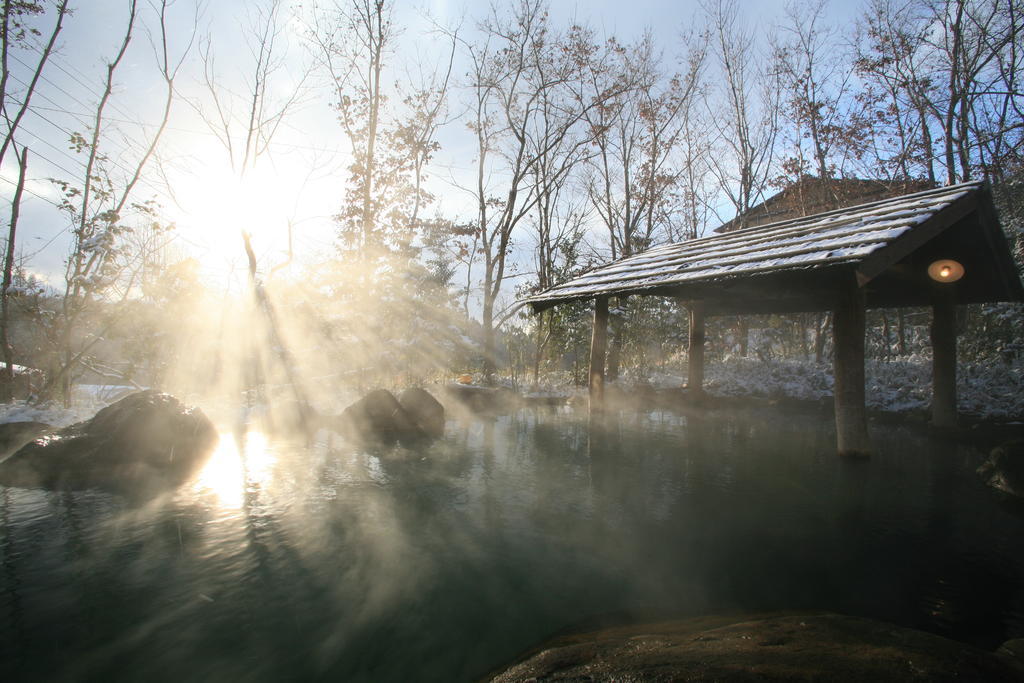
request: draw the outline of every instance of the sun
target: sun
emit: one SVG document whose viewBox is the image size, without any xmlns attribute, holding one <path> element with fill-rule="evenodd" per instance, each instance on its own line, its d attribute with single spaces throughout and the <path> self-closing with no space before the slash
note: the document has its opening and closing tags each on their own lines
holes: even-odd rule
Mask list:
<svg viewBox="0 0 1024 683">
<path fill-rule="evenodd" d="M 246 259 L 242 236 L 243 232 L 250 235 L 254 251 L 260 261 L 282 261 L 289 250 L 289 225 L 294 219 L 300 187 L 295 187 L 294 176 L 269 163 L 259 164 L 240 172 L 214 154 L 207 159 L 201 156 L 193 165 L 197 170 L 183 174 L 174 181 L 177 210 L 172 212 L 178 232 L 187 249 L 194 254 L 207 274 L 222 275 L 233 271 L 243 275 L 246 271 Z"/>
</svg>

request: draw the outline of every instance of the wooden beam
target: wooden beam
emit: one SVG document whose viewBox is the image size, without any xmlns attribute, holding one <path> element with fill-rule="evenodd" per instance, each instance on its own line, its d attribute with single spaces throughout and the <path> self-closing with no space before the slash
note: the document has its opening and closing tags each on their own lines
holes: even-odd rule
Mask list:
<svg viewBox="0 0 1024 683">
<path fill-rule="evenodd" d="M 940 428 L 954 428 L 957 422 L 956 357 L 956 312 L 952 295 L 938 296 L 932 306 L 931 340 L 933 360 L 932 365 L 933 376 L 932 415 L 932 426 Z"/>
<path fill-rule="evenodd" d="M 1009 300 L 1019 302 L 1024 300 L 1024 292 L 1011 251 L 994 206 L 990 188 L 986 185 L 979 200 L 979 227 L 992 258 L 994 270 L 1008 295 Z"/>
<path fill-rule="evenodd" d="M 925 222 L 906 231 L 888 245 L 872 253 L 861 261 L 856 271 L 858 284 L 865 285 L 894 264 L 898 262 L 950 227 L 954 225 L 978 208 L 978 192 L 969 191 L 968 194 L 958 199 Z"/>
<path fill-rule="evenodd" d="M 690 396 L 696 398 L 703 395 L 704 366 L 705 336 L 705 306 L 703 301 L 693 301 L 688 304 L 689 316 L 688 380 L 687 386 Z"/>
<path fill-rule="evenodd" d="M 871 450 L 867 427 L 867 419 L 865 401 L 865 377 L 864 362 L 865 340 L 865 317 L 864 292 L 857 284 L 852 273 L 838 294 L 833 316 L 834 347 L 835 351 L 834 376 L 835 415 L 838 453 L 842 456 L 867 457 Z"/>
<path fill-rule="evenodd" d="M 609 313 L 607 297 L 599 297 L 595 299 L 590 362 L 589 385 L 590 413 L 602 412 L 604 406 L 604 392 L 605 364 L 608 330 L 608 321 Z"/>
</svg>

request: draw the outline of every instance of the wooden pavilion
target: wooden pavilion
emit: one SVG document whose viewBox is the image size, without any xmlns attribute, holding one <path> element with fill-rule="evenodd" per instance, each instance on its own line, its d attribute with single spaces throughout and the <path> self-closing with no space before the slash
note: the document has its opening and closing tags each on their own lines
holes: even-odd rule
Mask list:
<svg viewBox="0 0 1024 683">
<path fill-rule="evenodd" d="M 689 389 L 699 394 L 703 383 L 704 320 L 705 316 L 828 311 L 833 312 L 835 407 L 838 449 L 841 456 L 870 453 L 865 402 L 864 348 L 866 308 L 924 306 L 932 307 L 933 381 L 932 424 L 943 428 L 956 423 L 956 349 L 955 306 L 971 303 L 1024 300 L 1024 292 L 996 214 L 988 186 L 977 181 L 915 193 L 686 242 L 663 245 L 592 270 L 572 280 L 523 299 L 538 312 L 567 301 L 595 300 L 590 370 L 590 402 L 593 413 L 603 408 L 609 297 L 642 295 L 674 297 L 689 310 Z"/>
</svg>

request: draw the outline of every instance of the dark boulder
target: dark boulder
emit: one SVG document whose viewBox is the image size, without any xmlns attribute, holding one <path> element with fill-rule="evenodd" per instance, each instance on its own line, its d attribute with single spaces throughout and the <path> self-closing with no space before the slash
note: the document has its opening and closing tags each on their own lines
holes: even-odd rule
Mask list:
<svg viewBox="0 0 1024 683">
<path fill-rule="evenodd" d="M 53 489 L 106 488 L 130 492 L 149 491 L 178 485 L 190 477 L 207 458 L 217 440 L 216 429 L 200 409 L 186 407 L 170 395 L 155 391 L 144 391 L 132 394 L 102 409 L 92 418 L 31 441 L 0 464 L 0 483 L 11 486 L 48 488 Z"/>
<path fill-rule="evenodd" d="M 424 436 L 432 438 L 439 438 L 444 435 L 445 427 L 445 411 L 443 405 L 424 389 L 416 387 L 411 387 L 402 392 L 398 400 L 410 418 Z"/>
<path fill-rule="evenodd" d="M 54 427 L 48 424 L 34 421 L 0 423 L 0 462 L 4 459 L 34 439 L 46 433 L 54 431 Z"/>
<path fill-rule="evenodd" d="M 336 420 L 340 431 L 352 438 L 359 440 L 389 442 L 397 440 L 416 438 L 421 435 L 419 428 L 397 399 L 388 390 L 378 389 L 370 392 L 360 400 L 347 407 Z"/>
<path fill-rule="evenodd" d="M 444 387 L 444 395 L 446 400 L 460 405 L 475 413 L 492 414 L 507 412 L 516 408 L 520 402 L 520 397 L 515 391 L 502 387 L 485 387 L 472 385 L 450 384 Z"/>
<path fill-rule="evenodd" d="M 1024 674 L 1024 637 L 1007 641 L 1002 644 L 997 651 L 997 654 L 1003 656 L 1005 660 L 1012 664 L 1017 671 Z"/>
<path fill-rule="evenodd" d="M 992 450 L 988 459 L 978 468 L 977 472 L 987 485 L 1014 496 L 1024 497 L 1024 439 L 1006 443 L 997 447 Z"/>
</svg>

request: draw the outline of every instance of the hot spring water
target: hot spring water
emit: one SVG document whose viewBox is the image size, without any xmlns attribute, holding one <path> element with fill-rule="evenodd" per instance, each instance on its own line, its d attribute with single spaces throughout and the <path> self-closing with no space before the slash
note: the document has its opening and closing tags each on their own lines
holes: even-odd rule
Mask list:
<svg viewBox="0 0 1024 683">
<path fill-rule="evenodd" d="M 469 680 L 495 670 L 553 633 L 624 621 L 772 610 L 828 610 L 878 618 L 991 647 L 1024 631 L 1024 516 L 981 485 L 973 474 L 981 455 L 962 447 L 895 429 L 875 431 L 878 454 L 866 463 L 837 459 L 828 421 L 769 413 L 693 416 L 659 413 L 618 415 L 600 432 L 589 432 L 586 417 L 567 412 L 525 410 L 509 416 L 448 424 L 447 438 L 419 450 L 361 450 L 327 438 L 310 448 L 276 444 L 253 432 L 241 443 L 226 435 L 202 473 L 168 497 L 140 505 L 103 492 L 58 493 L 0 487 L 0 678 L 4 680 L 201 681 L 366 680 Z"/>
</svg>

